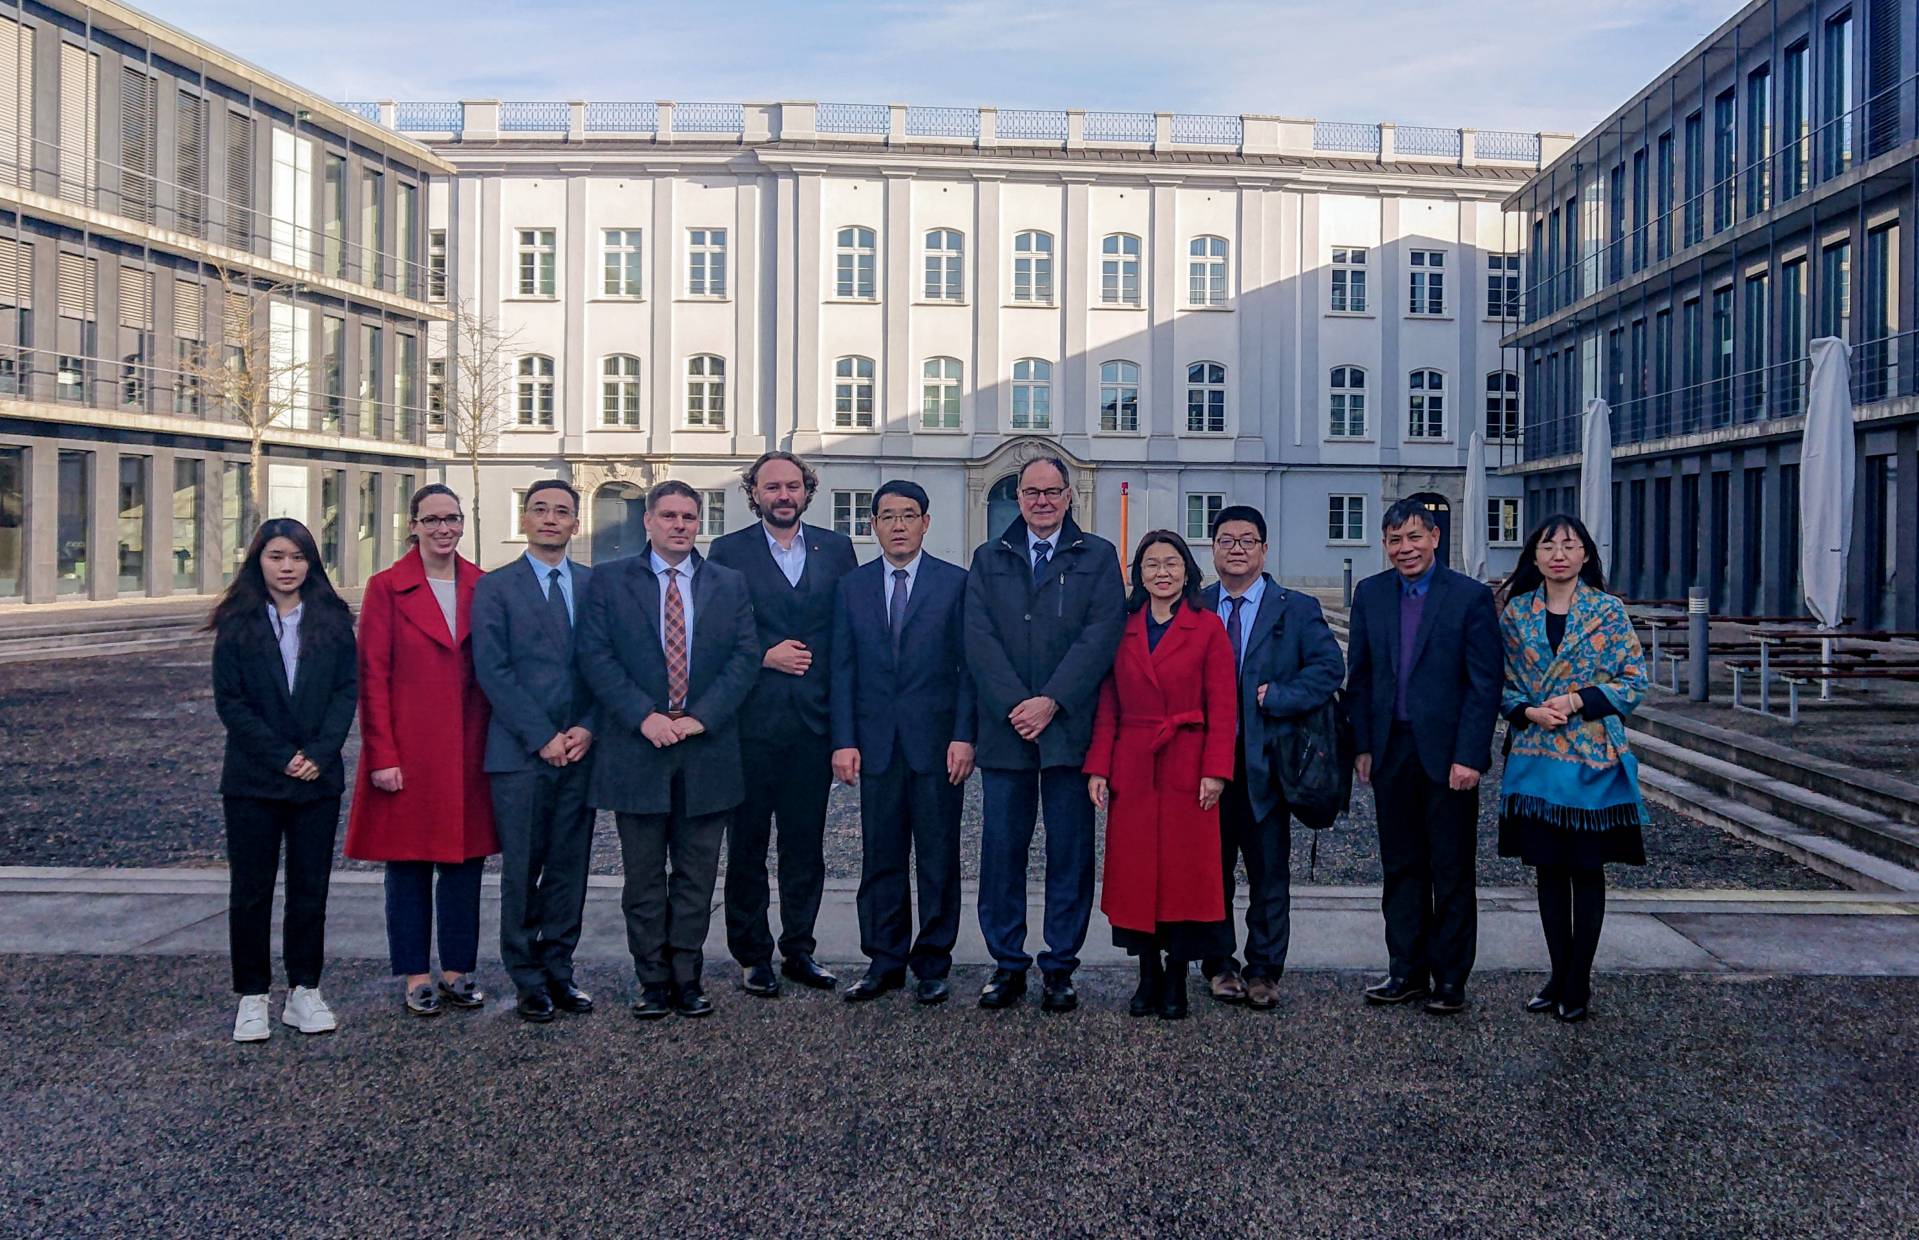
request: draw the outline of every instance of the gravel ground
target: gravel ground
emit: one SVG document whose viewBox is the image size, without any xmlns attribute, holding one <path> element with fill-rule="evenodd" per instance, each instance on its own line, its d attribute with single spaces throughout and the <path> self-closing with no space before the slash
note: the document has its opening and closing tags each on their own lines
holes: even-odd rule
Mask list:
<svg viewBox="0 0 1919 1240">
<path fill-rule="evenodd" d="M 0 735 L 8 738 L 0 766 L 0 864 L 80 866 L 158 866 L 204 864 L 225 858 L 217 783 L 224 734 L 212 707 L 206 645 L 119 659 L 96 658 L 0 666 Z M 1612 867 L 1610 881 L 1625 887 L 1691 888 L 1830 889 L 1839 885 L 1785 858 L 1659 807 L 1652 807 L 1645 867 Z M 1323 884 L 1378 884 L 1380 876 L 1370 794 L 1361 788 L 1352 815 L 1320 838 L 1311 880 Z M 829 877 L 857 880 L 861 858 L 856 790 L 836 787 L 830 803 L 826 851 Z M 1484 885 L 1523 885 L 1530 881 L 1525 866 L 1495 857 L 1496 772 L 1482 796 L 1479 880 Z M 979 852 L 980 796 L 977 778 L 968 788 L 961 854 L 966 879 L 976 877 Z M 610 815 L 600 815 L 592 865 L 596 873 L 620 872 L 618 841 Z M 1294 829 L 1294 881 L 1308 882 L 1311 832 Z M 1043 831 L 1035 841 L 1033 877 L 1041 875 Z M 357 735 L 349 742 L 349 761 L 357 752 Z"/>
<path fill-rule="evenodd" d="M 1086 970 L 1084 1008 L 1071 1016 L 918 1008 L 897 995 L 860 1009 L 810 993 L 761 1004 L 719 985 L 715 1017 L 642 1026 L 625 1014 L 615 969 L 582 975 L 604 1000 L 602 1011 L 535 1030 L 500 1006 L 422 1023 L 400 1015 L 383 978 L 329 979 L 343 1031 L 311 1040 L 280 1029 L 267 1045 L 234 1046 L 220 960 L 11 957 L 1 978 L 0 1234 L 404 1234 L 918 1234 L 1446 1236 L 1909 1236 L 1919 1232 L 1919 1137 L 1908 1087 L 1919 1075 L 1919 980 L 1606 978 L 1590 1023 L 1564 1028 L 1517 1010 L 1536 978 L 1513 974 L 1480 987 L 1467 1015 L 1442 1023 L 1413 1010 L 1369 1011 L 1357 998 L 1358 978 L 1328 974 L 1289 977 L 1281 1010 L 1269 1017 L 1202 1003 L 1181 1026 L 1125 1016 L 1126 974 Z"/>
</svg>

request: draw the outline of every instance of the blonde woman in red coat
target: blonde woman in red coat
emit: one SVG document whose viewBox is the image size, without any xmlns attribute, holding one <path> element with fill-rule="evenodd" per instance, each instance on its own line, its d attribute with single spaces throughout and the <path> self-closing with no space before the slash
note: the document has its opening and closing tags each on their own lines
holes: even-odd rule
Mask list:
<svg viewBox="0 0 1919 1240">
<path fill-rule="evenodd" d="M 1107 811 L 1102 907 L 1113 928 L 1114 943 L 1140 959 L 1140 983 L 1129 1008 L 1133 1015 L 1179 1019 L 1187 1016 L 1186 976 L 1190 960 L 1229 954 L 1232 940 L 1220 875 L 1219 799 L 1233 772 L 1237 720 L 1235 662 L 1223 623 L 1200 603 L 1200 571 L 1186 542 L 1175 532 L 1155 529 L 1142 538 L 1133 560 L 1129 613 L 1112 672 L 1102 685 L 1090 748 L 1084 766 L 1093 803 Z"/>
<path fill-rule="evenodd" d="M 482 570 L 456 552 L 465 521 L 458 496 L 445 485 L 431 484 L 414 493 L 409 506 L 413 549 L 366 584 L 359 627 L 361 754 L 344 852 L 353 859 L 386 862 L 386 913 L 392 972 L 404 978 L 403 1000 L 409 1013 L 436 1016 L 443 1003 L 466 1010 L 484 1006 L 484 995 L 471 976 L 477 962 L 481 873 L 485 858 L 499 851 L 483 760 L 490 710 L 475 680 L 469 638 L 469 605 Z M 436 994 L 430 953 L 436 905 L 441 969 Z"/>
</svg>

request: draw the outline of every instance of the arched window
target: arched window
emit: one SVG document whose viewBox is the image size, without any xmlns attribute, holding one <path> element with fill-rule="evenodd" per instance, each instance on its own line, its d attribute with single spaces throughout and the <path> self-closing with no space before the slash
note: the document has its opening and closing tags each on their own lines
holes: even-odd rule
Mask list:
<svg viewBox="0 0 1919 1240">
<path fill-rule="evenodd" d="M 638 357 L 626 354 L 613 354 L 603 360 L 602 409 L 603 425 L 611 427 L 636 427 L 640 425 L 640 362 Z"/>
<path fill-rule="evenodd" d="M 875 298 L 875 231 L 869 228 L 854 226 L 840 229 L 837 234 L 835 295 L 840 298 L 870 300 Z"/>
<path fill-rule="evenodd" d="M 1221 362 L 1201 361 L 1188 366 L 1187 419 L 1186 430 L 1191 433 L 1223 433 L 1226 429 L 1226 368 Z"/>
<path fill-rule="evenodd" d="M 689 357 L 687 363 L 687 389 L 686 422 L 687 427 L 718 428 L 725 426 L 725 360 L 717 355 L 697 354 Z"/>
<path fill-rule="evenodd" d="M 1016 430 L 1045 430 L 1051 428 L 1050 407 L 1051 362 L 1036 358 L 1022 358 L 1013 364 L 1012 398 L 1010 428 Z"/>
<path fill-rule="evenodd" d="M 552 427 L 554 423 L 554 360 L 548 355 L 527 355 L 518 359 L 516 370 L 516 423 L 523 427 Z"/>
<path fill-rule="evenodd" d="M 1015 235 L 1013 243 L 1013 301 L 1051 305 L 1054 299 L 1053 263 L 1054 239 L 1051 234 L 1041 231 L 1022 231 Z"/>
<path fill-rule="evenodd" d="M 1518 439 L 1520 434 L 1519 378 L 1516 372 L 1503 370 L 1489 373 L 1486 377 L 1485 400 L 1485 432 L 1488 439 Z"/>
<path fill-rule="evenodd" d="M 1327 434 L 1329 438 L 1363 438 L 1368 432 L 1366 406 L 1366 371 L 1358 366 L 1336 366 L 1331 369 L 1328 406 L 1329 415 Z"/>
<path fill-rule="evenodd" d="M 922 409 L 922 426 L 927 429 L 955 430 L 960 428 L 960 403 L 962 364 L 958 359 L 949 357 L 933 357 L 923 362 Z"/>
<path fill-rule="evenodd" d="M 1124 233 L 1108 234 L 1101 242 L 1101 304 L 1140 306 L 1141 241 L 1137 236 Z"/>
<path fill-rule="evenodd" d="M 851 355 L 838 358 L 835 363 L 834 404 L 834 425 L 839 428 L 854 429 L 872 429 L 875 424 L 874 376 L 875 366 L 873 359 L 864 356 Z"/>
<path fill-rule="evenodd" d="M 1197 307 L 1224 306 L 1228 298 L 1228 243 L 1224 237 L 1204 235 L 1192 238 L 1189 247 L 1189 305 Z"/>
<path fill-rule="evenodd" d="M 1445 438 L 1444 399 L 1444 376 L 1441 371 L 1430 369 L 1418 369 L 1411 372 L 1409 379 L 1409 400 L 1407 438 L 1411 440 L 1432 440 Z"/>
<path fill-rule="evenodd" d="M 963 299 L 964 235 L 957 230 L 936 229 L 926 232 L 924 298 L 930 301 L 959 301 Z"/>
<path fill-rule="evenodd" d="M 1120 360 L 1102 363 L 1100 369 L 1100 403 L 1099 424 L 1102 431 L 1136 432 L 1138 428 L 1138 409 L 1139 367 L 1133 362 Z"/>
</svg>

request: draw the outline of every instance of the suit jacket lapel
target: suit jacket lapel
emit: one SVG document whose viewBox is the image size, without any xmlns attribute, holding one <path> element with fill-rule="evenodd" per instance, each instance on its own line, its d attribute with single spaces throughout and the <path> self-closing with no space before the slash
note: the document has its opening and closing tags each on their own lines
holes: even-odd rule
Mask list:
<svg viewBox="0 0 1919 1240">
<path fill-rule="evenodd" d="M 928 594 L 941 587 L 940 582 L 941 574 L 939 570 L 940 562 L 923 555 L 914 581 L 909 593 L 902 626 L 904 631 L 911 631 L 914 619 L 920 611 Z"/>
<path fill-rule="evenodd" d="M 658 580 L 651 569 L 650 548 L 641 552 L 635 571 L 630 576 L 629 584 L 634 597 L 642 628 L 655 648 L 661 644 L 660 618 L 661 596 Z"/>
<path fill-rule="evenodd" d="M 1123 634 L 1122 645 L 1140 666 L 1148 681 L 1158 690 L 1160 684 L 1154 664 L 1154 652 L 1150 649 L 1146 634 L 1148 607 L 1143 607 L 1128 617 Z"/>
<path fill-rule="evenodd" d="M 524 602 L 541 617 L 541 624 L 555 641 L 561 643 L 563 648 L 569 646 L 571 641 L 571 631 L 563 632 L 551 610 L 550 602 L 541 579 L 541 570 L 523 556 L 519 564 L 524 571 L 516 575 L 516 588 L 520 593 Z"/>
<path fill-rule="evenodd" d="M 1374 662 L 1387 669 L 1396 687 L 1398 682 L 1401 639 L 1401 588 L 1396 571 L 1392 577 L 1380 583 L 1381 588 L 1378 592 L 1385 596 L 1384 623 L 1378 631 L 1384 648 Z"/>
<path fill-rule="evenodd" d="M 257 622 L 265 626 L 264 636 L 269 659 L 269 676 L 278 691 L 281 703 L 291 712 L 295 692 L 288 690 L 283 659 L 280 652 L 273 621 L 266 616 L 257 616 Z M 296 668 L 295 689 L 303 686 L 309 678 Z"/>
<path fill-rule="evenodd" d="M 1284 604 L 1283 591 L 1269 577 L 1265 577 L 1265 588 L 1256 612 L 1249 620 L 1243 609 L 1241 614 L 1242 666 L 1251 666 L 1255 653 L 1279 623 Z M 1220 615 L 1225 618 L 1223 608 Z"/>
<path fill-rule="evenodd" d="M 1417 665 L 1425 645 L 1430 637 L 1442 605 L 1443 592 L 1449 589 L 1450 583 L 1447 571 L 1443 566 L 1434 566 L 1421 610 L 1420 621 L 1414 637 L 1412 652 L 1407 669 L 1409 674 Z"/>
</svg>

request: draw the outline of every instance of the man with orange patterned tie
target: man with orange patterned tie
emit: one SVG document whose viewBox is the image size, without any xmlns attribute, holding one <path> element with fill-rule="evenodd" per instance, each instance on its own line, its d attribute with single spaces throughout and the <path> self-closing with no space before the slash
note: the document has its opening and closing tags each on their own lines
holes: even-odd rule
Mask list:
<svg viewBox="0 0 1919 1240">
<path fill-rule="evenodd" d="M 701 973 L 720 850 L 731 815 L 741 800 L 742 776 L 737 714 L 754 682 L 760 655 L 746 581 L 724 566 L 707 563 L 692 549 L 700 524 L 700 497 L 685 483 L 667 480 L 648 492 L 644 522 L 649 544 L 642 553 L 597 567 L 583 594 L 576 642 L 579 667 L 600 705 L 599 756 L 588 791 L 592 806 L 615 812 L 625 874 L 622 907 L 641 993 L 632 1010 L 640 1018 L 708 1015 L 713 1006 L 703 993 Z"/>
</svg>

